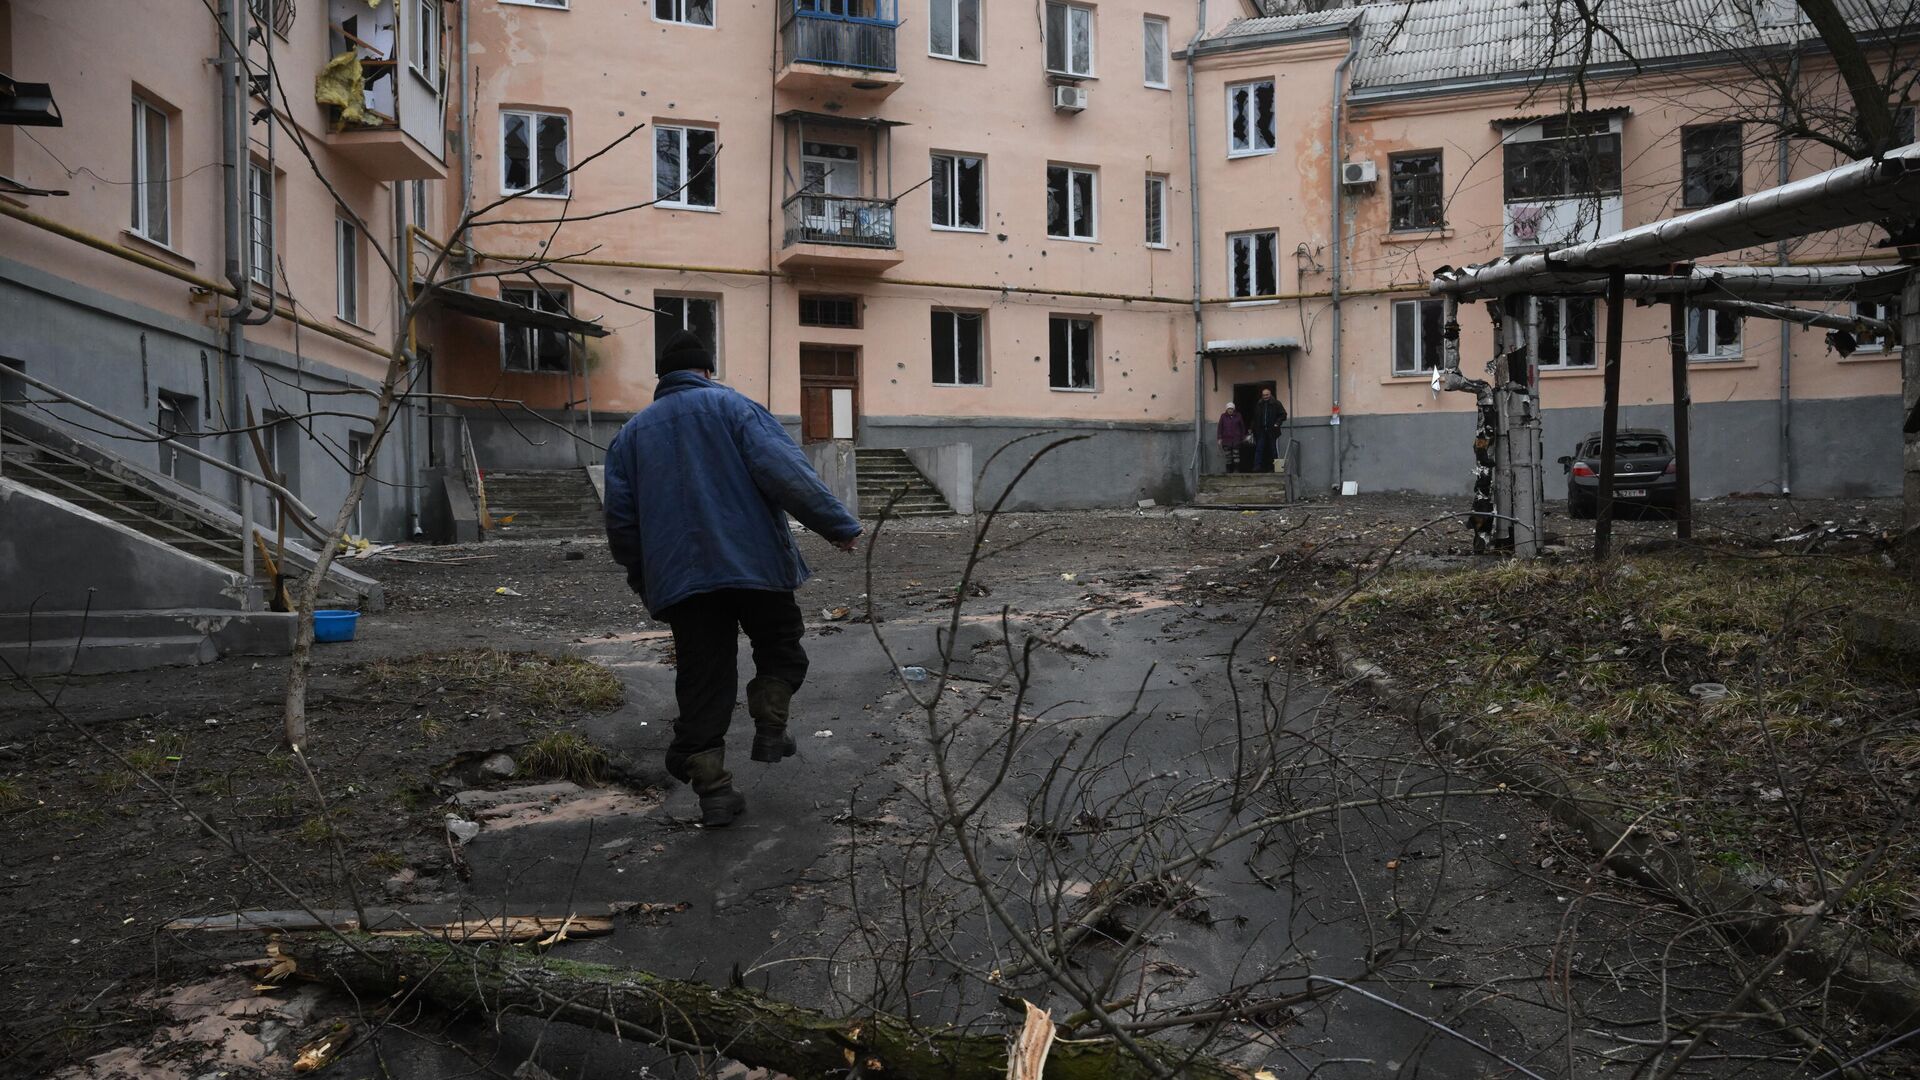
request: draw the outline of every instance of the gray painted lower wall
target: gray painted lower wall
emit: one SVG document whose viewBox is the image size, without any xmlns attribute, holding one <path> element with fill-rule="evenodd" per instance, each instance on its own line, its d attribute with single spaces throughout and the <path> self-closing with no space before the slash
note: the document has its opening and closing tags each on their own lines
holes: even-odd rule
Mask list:
<svg viewBox="0 0 1920 1080">
<path fill-rule="evenodd" d="M 975 507 L 990 509 L 1033 456 L 1056 439 L 1078 436 L 1086 437 L 1046 454 L 1020 482 L 1003 507 L 1010 510 L 1066 509 L 1129 506 L 1144 498 L 1173 504 L 1186 500 L 1186 472 L 1191 452 L 1191 429 L 1174 425 L 1058 423 L 1037 420 L 963 421 L 930 417 L 867 417 L 862 420 L 861 446 L 905 449 L 970 443 L 976 472 Z"/>
<path fill-rule="evenodd" d="M 151 427 L 156 424 L 162 392 L 189 403 L 192 426 L 201 431 L 226 428 L 222 341 L 214 328 L 174 317 L 11 260 L 0 260 L 0 359 L 106 410 Z M 309 397 L 301 391 L 372 387 L 365 378 L 250 341 L 245 385 L 256 411 L 353 413 L 357 416 L 315 416 L 308 420 L 314 439 L 301 434 L 281 441 L 282 464 L 296 493 L 329 525 L 345 496 L 350 478 L 344 466 L 349 434 L 371 431 L 372 398 L 334 395 Z M 408 534 L 408 474 L 403 423 L 396 423 L 376 456 L 361 513 L 361 532 L 376 538 L 399 539 Z M 162 444 L 119 437 L 126 434 L 110 423 L 65 405 L 43 412 L 77 438 L 98 443 L 144 467 L 164 472 Z M 177 477 L 231 506 L 230 480 L 212 467 L 187 462 Z M 425 426 L 415 410 L 407 410 L 408 421 L 416 425 L 418 467 L 426 466 Z M 224 459 L 228 453 L 228 437 L 203 436 L 196 448 Z M 252 447 L 243 444 L 241 459 L 250 470 L 256 465 Z M 17 384 L 4 391 L 9 398 L 21 395 Z"/>
<path fill-rule="evenodd" d="M 240 576 L 110 520 L 0 477 L 0 612 L 107 610 L 135 610 L 183 608 L 240 610 L 246 595 Z"/>
</svg>

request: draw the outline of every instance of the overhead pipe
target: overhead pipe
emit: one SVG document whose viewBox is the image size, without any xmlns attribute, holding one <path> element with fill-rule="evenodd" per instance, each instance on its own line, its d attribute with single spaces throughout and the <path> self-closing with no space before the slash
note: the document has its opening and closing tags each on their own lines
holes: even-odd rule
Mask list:
<svg viewBox="0 0 1920 1080">
<path fill-rule="evenodd" d="M 1194 346 L 1192 363 L 1194 388 L 1194 437 L 1192 491 L 1197 499 L 1206 452 L 1205 363 L 1204 313 L 1202 304 L 1201 184 L 1198 162 L 1195 60 L 1194 51 L 1207 29 L 1207 0 L 1198 0 L 1197 23 L 1184 56 L 1187 124 L 1188 176 L 1190 210 L 1191 288 Z"/>
<path fill-rule="evenodd" d="M 1344 460 L 1340 410 L 1343 333 L 1342 272 L 1344 221 L 1344 186 L 1342 182 L 1344 128 L 1345 74 L 1359 51 L 1361 18 L 1357 16 L 1348 23 L 1349 49 L 1333 72 L 1331 143 L 1329 149 L 1332 190 L 1332 230 L 1330 252 L 1329 302 L 1331 310 L 1330 347 L 1332 448 L 1334 468 L 1334 490 L 1341 490 L 1344 482 Z"/>
</svg>

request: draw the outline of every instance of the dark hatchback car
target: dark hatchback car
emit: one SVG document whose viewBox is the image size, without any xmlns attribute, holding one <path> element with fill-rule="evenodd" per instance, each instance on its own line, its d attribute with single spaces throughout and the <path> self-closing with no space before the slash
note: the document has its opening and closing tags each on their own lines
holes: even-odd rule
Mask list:
<svg viewBox="0 0 1920 1080">
<path fill-rule="evenodd" d="M 1613 493 L 1616 510 L 1630 507 L 1640 509 L 1653 508 L 1672 512 L 1676 505 L 1675 451 L 1668 435 L 1659 429 L 1621 429 L 1616 433 Z M 1558 459 L 1568 474 L 1568 508 L 1572 518 L 1593 518 L 1597 511 L 1601 450 L 1601 432 L 1593 432 L 1582 438 L 1573 456 Z"/>
</svg>

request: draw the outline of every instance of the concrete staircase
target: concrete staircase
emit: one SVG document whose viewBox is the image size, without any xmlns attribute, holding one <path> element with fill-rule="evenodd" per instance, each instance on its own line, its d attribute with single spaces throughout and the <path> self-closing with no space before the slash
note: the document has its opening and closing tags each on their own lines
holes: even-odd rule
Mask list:
<svg viewBox="0 0 1920 1080">
<path fill-rule="evenodd" d="M 1282 506 L 1288 503 L 1288 478 L 1284 473 L 1259 473 L 1205 475 L 1201 477 L 1200 489 L 1193 502 L 1198 506 Z"/>
<path fill-rule="evenodd" d="M 897 502 L 892 502 L 891 517 L 951 516 L 953 512 L 940 492 L 931 485 L 902 450 L 860 448 L 855 450 L 857 487 L 861 517 L 876 518 L 887 509 L 895 494 L 904 488 L 905 492 Z"/>
<path fill-rule="evenodd" d="M 585 468 L 546 470 L 488 471 L 483 477 L 487 512 L 493 523 L 488 535 L 502 537 L 570 536 L 603 532 L 604 520 L 601 500 Z"/>
</svg>

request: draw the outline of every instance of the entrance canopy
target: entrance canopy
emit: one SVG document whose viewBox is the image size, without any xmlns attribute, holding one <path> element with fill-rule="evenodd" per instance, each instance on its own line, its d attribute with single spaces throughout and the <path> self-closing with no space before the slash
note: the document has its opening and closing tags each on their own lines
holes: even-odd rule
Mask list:
<svg viewBox="0 0 1920 1080">
<path fill-rule="evenodd" d="M 611 331 L 597 323 L 582 320 L 561 312 L 542 310 L 494 297 L 446 288 L 434 289 L 426 302 L 427 307 L 439 306 L 466 315 L 507 325 L 594 337 L 607 337 Z M 424 290 L 429 286 L 420 282 L 415 289 Z"/>
</svg>

